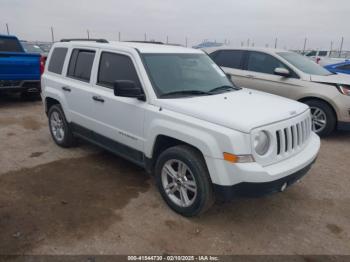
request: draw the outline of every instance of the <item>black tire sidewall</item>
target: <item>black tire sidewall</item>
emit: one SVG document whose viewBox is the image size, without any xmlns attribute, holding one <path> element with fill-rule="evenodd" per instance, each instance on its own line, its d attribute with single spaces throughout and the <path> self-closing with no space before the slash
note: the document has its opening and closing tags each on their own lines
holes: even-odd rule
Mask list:
<svg viewBox="0 0 350 262">
<path fill-rule="evenodd" d="M 189 217 L 197 215 L 204 209 L 210 200 L 211 194 L 211 183 L 208 172 L 203 165 L 203 160 L 196 154 L 190 151 L 180 147 L 173 147 L 163 152 L 158 159 L 156 164 L 155 171 L 157 185 L 162 196 L 166 203 L 176 212 L 182 215 Z M 194 202 L 191 206 L 187 207 L 181 207 L 172 202 L 166 193 L 163 186 L 161 176 L 161 172 L 164 165 L 169 159 L 175 159 L 180 160 L 186 164 L 191 171 L 194 177 L 195 181 L 197 185 L 197 194 L 196 198 Z"/>
<path fill-rule="evenodd" d="M 331 134 L 334 130 L 336 126 L 336 117 L 331 107 L 326 103 L 322 101 L 318 100 L 311 100 L 304 102 L 311 107 L 318 108 L 323 111 L 326 115 L 327 120 L 326 118 L 327 123 L 325 128 L 320 132 L 316 133 L 320 136 L 327 136 Z"/>
</svg>

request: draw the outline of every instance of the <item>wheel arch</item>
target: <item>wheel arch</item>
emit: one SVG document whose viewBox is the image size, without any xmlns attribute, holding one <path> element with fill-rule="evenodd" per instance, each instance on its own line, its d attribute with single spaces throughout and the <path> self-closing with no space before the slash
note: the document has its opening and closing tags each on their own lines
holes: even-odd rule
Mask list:
<svg viewBox="0 0 350 262">
<path fill-rule="evenodd" d="M 203 160 L 205 164 L 205 160 L 203 152 L 197 147 L 194 145 L 180 139 L 170 136 L 162 134 L 158 134 L 155 138 L 151 152 L 151 155 L 150 162 L 147 169 L 151 172 L 154 170 L 155 164 L 160 154 L 170 147 L 172 147 L 180 145 L 185 145 L 190 147 L 194 149 L 200 154 L 203 159 Z"/>
<path fill-rule="evenodd" d="M 338 120 L 338 113 L 335 106 L 329 101 L 326 99 L 320 97 L 312 96 L 308 96 L 306 97 L 305 97 L 298 99 L 299 102 L 306 103 L 306 101 L 313 100 L 317 100 L 325 103 L 330 107 L 333 112 L 335 117 L 336 117 L 336 123 Z"/>
</svg>

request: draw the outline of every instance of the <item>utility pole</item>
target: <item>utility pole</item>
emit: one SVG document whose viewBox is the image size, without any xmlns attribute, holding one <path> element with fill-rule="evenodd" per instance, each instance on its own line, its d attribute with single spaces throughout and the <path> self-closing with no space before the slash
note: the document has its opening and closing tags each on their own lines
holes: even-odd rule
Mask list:
<svg viewBox="0 0 350 262">
<path fill-rule="evenodd" d="M 121 39 L 121 32 L 118 32 L 118 40 L 120 43 Z"/>
<path fill-rule="evenodd" d="M 342 49 L 343 49 L 344 37 L 342 37 L 341 42 L 339 54 L 339 57 L 341 57 Z"/>
<path fill-rule="evenodd" d="M 333 41 L 331 41 L 330 48 L 330 52 L 332 52 L 333 48 Z"/>
<path fill-rule="evenodd" d="M 8 23 L 6 23 L 7 33 L 9 36 L 10 34 L 9 27 Z"/>
<path fill-rule="evenodd" d="M 247 47 L 251 46 L 250 45 L 250 39 L 248 37 L 247 43 Z"/>
<path fill-rule="evenodd" d="M 145 32 L 144 37 L 144 41 L 147 41 L 147 34 Z"/>
<path fill-rule="evenodd" d="M 169 39 L 167 35 L 166 37 L 166 44 L 168 44 L 169 43 Z"/>
<path fill-rule="evenodd" d="M 303 53 L 305 53 L 307 42 L 307 38 L 304 39 Z"/>
<path fill-rule="evenodd" d="M 275 38 L 275 49 L 277 49 L 278 39 L 279 38 Z"/>
<path fill-rule="evenodd" d="M 54 43 L 54 33 L 52 25 L 51 27 L 51 33 L 52 43 Z"/>
<path fill-rule="evenodd" d="M 87 36 L 89 40 L 90 38 L 90 33 L 88 29 L 87 31 Z"/>
<path fill-rule="evenodd" d="M 186 36 L 185 41 L 185 46 L 188 47 L 188 38 Z"/>
<path fill-rule="evenodd" d="M 245 46 L 244 45 L 244 42 L 242 40 L 241 42 L 241 47 Z"/>
</svg>

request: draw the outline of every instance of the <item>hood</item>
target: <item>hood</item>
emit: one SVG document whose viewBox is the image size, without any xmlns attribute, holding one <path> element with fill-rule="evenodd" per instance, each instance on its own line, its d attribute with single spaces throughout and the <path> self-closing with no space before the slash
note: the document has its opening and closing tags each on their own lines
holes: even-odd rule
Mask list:
<svg viewBox="0 0 350 262">
<path fill-rule="evenodd" d="M 243 132 L 248 133 L 255 128 L 290 118 L 305 112 L 308 108 L 306 105 L 289 99 L 258 91 L 243 88 L 241 90 L 214 95 L 169 99 L 158 99 L 155 104 L 169 110 L 216 124 L 222 126 Z"/>
<path fill-rule="evenodd" d="M 328 83 L 333 84 L 339 84 L 350 85 L 350 75 L 344 74 L 340 74 L 334 74 L 325 76 L 315 75 L 311 75 L 310 77 L 312 82 Z"/>
</svg>

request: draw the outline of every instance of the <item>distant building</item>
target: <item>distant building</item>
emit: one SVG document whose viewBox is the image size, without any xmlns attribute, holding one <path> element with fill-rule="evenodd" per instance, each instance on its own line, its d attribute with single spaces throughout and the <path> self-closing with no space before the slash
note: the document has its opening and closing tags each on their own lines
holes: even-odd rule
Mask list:
<svg viewBox="0 0 350 262">
<path fill-rule="evenodd" d="M 205 41 L 197 45 L 191 47 L 197 49 L 203 48 L 214 47 L 224 46 L 223 45 L 223 43 L 212 42 L 208 41 Z"/>
</svg>

